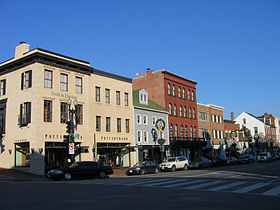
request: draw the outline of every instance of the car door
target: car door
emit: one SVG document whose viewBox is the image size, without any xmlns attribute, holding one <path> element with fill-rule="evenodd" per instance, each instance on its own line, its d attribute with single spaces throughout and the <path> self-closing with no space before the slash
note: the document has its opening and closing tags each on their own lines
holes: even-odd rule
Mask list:
<svg viewBox="0 0 280 210">
<path fill-rule="evenodd" d="M 145 170 L 147 173 L 151 173 L 152 171 L 152 167 L 150 161 L 147 161 L 145 164 Z"/>
</svg>

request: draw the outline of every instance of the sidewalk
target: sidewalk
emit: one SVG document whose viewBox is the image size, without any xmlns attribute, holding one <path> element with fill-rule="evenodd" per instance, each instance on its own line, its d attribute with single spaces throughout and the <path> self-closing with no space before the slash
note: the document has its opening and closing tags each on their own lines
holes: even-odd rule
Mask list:
<svg viewBox="0 0 280 210">
<path fill-rule="evenodd" d="M 14 169 L 10 169 L 0 168 L 0 181 L 32 181 L 37 180 L 35 181 L 42 180 L 48 180 L 45 176 L 41 175 L 36 175 L 20 171 L 18 171 Z M 126 170 L 122 169 L 114 169 L 114 174 L 110 176 L 116 177 L 114 176 L 125 176 L 125 174 Z"/>
</svg>

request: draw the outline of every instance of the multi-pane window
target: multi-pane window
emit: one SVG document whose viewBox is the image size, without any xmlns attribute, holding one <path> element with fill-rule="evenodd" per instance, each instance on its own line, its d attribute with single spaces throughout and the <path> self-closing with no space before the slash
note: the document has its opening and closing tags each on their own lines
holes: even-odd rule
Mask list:
<svg viewBox="0 0 280 210">
<path fill-rule="evenodd" d="M 194 100 L 194 91 L 192 91 L 192 96 L 191 94 L 192 100 L 193 102 Z"/>
<path fill-rule="evenodd" d="M 192 99 L 191 98 L 190 94 L 190 90 L 188 90 L 188 100 Z"/>
<path fill-rule="evenodd" d="M 182 106 L 180 104 L 179 111 L 180 117 L 184 116 L 182 114 Z"/>
<path fill-rule="evenodd" d="M 53 74 L 53 72 L 49 70 L 45 70 L 44 73 L 44 87 L 47 88 L 52 88 Z"/>
<path fill-rule="evenodd" d="M 101 116 L 96 116 L 96 131 L 101 131 Z"/>
<path fill-rule="evenodd" d="M 189 127 L 185 126 L 185 137 L 188 137 L 188 128 Z"/>
<path fill-rule="evenodd" d="M 170 127 L 170 136 L 173 137 L 173 124 L 171 122 Z"/>
<path fill-rule="evenodd" d="M 79 104 L 77 105 L 76 106 L 76 123 L 82 125 L 83 123 L 83 106 Z"/>
<path fill-rule="evenodd" d="M 194 138 L 193 137 L 193 127 L 191 125 L 190 130 L 190 137 Z"/>
<path fill-rule="evenodd" d="M 105 101 L 106 103 L 110 103 L 110 89 L 105 89 Z"/>
<path fill-rule="evenodd" d="M 189 117 L 191 120 L 192 116 L 192 110 L 193 109 L 189 108 Z"/>
<path fill-rule="evenodd" d="M 48 100 L 44 100 L 44 122 L 52 122 L 52 101 Z"/>
<path fill-rule="evenodd" d="M 137 124 L 141 124 L 141 115 L 137 114 L 136 119 L 137 117 Z"/>
<path fill-rule="evenodd" d="M 26 124 L 31 123 L 31 102 L 26 102 L 22 104 L 20 104 L 20 110 L 19 121 L 19 125 L 21 126 L 28 125 Z"/>
<path fill-rule="evenodd" d="M 181 98 L 181 87 L 178 87 L 178 97 Z"/>
<path fill-rule="evenodd" d="M 75 80 L 75 85 L 76 93 L 81 94 L 82 94 L 83 90 L 82 89 L 82 78 L 80 77 L 76 77 Z"/>
<path fill-rule="evenodd" d="M 116 104 L 119 105 L 120 105 L 120 91 L 116 91 Z"/>
<path fill-rule="evenodd" d="M 96 102 L 100 102 L 100 87 L 95 86 L 97 87 L 95 87 L 96 98 Z"/>
<path fill-rule="evenodd" d="M 176 96 L 175 84 L 174 86 L 173 84 L 173 96 Z"/>
<path fill-rule="evenodd" d="M 182 91 L 183 99 L 187 98 L 185 96 L 185 88 L 183 88 Z"/>
<path fill-rule="evenodd" d="M 0 82 L 0 96 L 2 96 L 6 94 L 6 79 L 2 80 Z"/>
<path fill-rule="evenodd" d="M 172 104 L 169 104 L 169 115 L 172 115 Z"/>
<path fill-rule="evenodd" d="M 130 126 L 129 119 L 126 119 L 126 133 L 129 133 L 130 131 Z"/>
<path fill-rule="evenodd" d="M 168 95 L 171 95 L 171 86 L 169 82 L 168 85 Z"/>
<path fill-rule="evenodd" d="M 181 137 L 185 136 L 184 135 L 184 132 L 183 125 L 181 125 L 181 131 L 180 129 L 181 133 Z"/>
<path fill-rule="evenodd" d="M 202 112 L 201 111 L 199 116 L 200 116 L 199 120 L 200 118 L 200 121 L 207 121 L 207 113 Z"/>
<path fill-rule="evenodd" d="M 144 142 L 148 142 L 148 135 L 146 130 L 145 132 L 144 130 L 143 135 Z"/>
<path fill-rule="evenodd" d="M 142 132 L 141 131 L 137 131 L 137 138 L 138 142 L 141 142 L 142 140 Z"/>
<path fill-rule="evenodd" d="M 30 69 L 29 71 L 23 72 L 21 75 L 21 90 L 26 89 L 32 87 L 32 72 Z"/>
<path fill-rule="evenodd" d="M 106 132 L 110 132 L 111 130 L 111 118 L 110 117 L 106 117 Z"/>
<path fill-rule="evenodd" d="M 66 74 L 61 73 L 60 76 L 60 90 L 64 91 L 68 91 L 68 75 Z"/>
<path fill-rule="evenodd" d="M 117 118 L 117 132 L 119 132 L 120 134 L 121 130 L 121 118 Z"/>
<path fill-rule="evenodd" d="M 152 125 L 156 125 L 156 119 L 157 121 L 156 117 L 153 116 L 152 119 Z"/>
<path fill-rule="evenodd" d="M 146 125 L 148 124 L 148 120 L 147 116 L 144 115 L 143 118 L 143 124 Z"/>
<path fill-rule="evenodd" d="M 62 123 L 66 123 L 68 119 L 68 104 L 64 102 L 61 102 L 60 110 L 61 116 L 60 122 Z"/>
<path fill-rule="evenodd" d="M 177 108 L 175 103 L 174 106 L 174 116 L 177 116 Z"/>
<path fill-rule="evenodd" d="M 187 116 L 187 110 L 185 106 L 184 108 L 184 118 L 188 117 Z"/>
<path fill-rule="evenodd" d="M 128 98 L 128 93 L 125 93 L 125 106 L 128 106 L 129 105 Z"/>
<path fill-rule="evenodd" d="M 193 119 L 196 119 L 196 115 L 195 108 L 193 108 Z"/>
<path fill-rule="evenodd" d="M 198 128 L 194 127 L 194 136 L 196 139 L 197 135 L 197 129 Z"/>
<path fill-rule="evenodd" d="M 175 126 L 175 137 L 178 137 L 178 127 L 176 123 Z"/>
</svg>

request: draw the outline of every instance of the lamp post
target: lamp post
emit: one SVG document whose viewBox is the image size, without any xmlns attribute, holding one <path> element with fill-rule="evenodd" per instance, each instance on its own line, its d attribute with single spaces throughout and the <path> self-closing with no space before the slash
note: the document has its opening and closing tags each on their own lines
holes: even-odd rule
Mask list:
<svg viewBox="0 0 280 210">
<path fill-rule="evenodd" d="M 69 98 L 67 102 L 68 106 L 69 114 L 69 121 L 67 123 L 67 133 L 69 133 L 69 139 L 68 146 L 69 152 L 71 163 L 71 164 L 75 162 L 75 152 L 74 135 L 74 114 L 76 117 L 77 113 L 76 107 L 77 103 L 76 98 L 73 102 L 74 108 L 71 108 L 72 102 L 73 101 Z"/>
</svg>

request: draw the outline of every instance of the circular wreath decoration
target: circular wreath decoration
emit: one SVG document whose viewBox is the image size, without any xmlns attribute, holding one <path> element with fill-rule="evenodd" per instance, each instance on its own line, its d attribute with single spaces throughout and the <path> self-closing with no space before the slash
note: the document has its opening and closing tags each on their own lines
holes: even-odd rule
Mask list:
<svg viewBox="0 0 280 210">
<path fill-rule="evenodd" d="M 236 129 L 235 131 L 231 131 L 230 136 L 232 138 L 236 138 L 237 136 L 237 134 Z"/>
<path fill-rule="evenodd" d="M 155 125 L 158 130 L 164 130 L 165 128 L 165 121 L 164 120 L 160 118 L 160 120 L 159 118 L 156 122 L 156 125 Z M 162 122 L 162 127 L 159 127 L 159 126 Z"/>
</svg>

